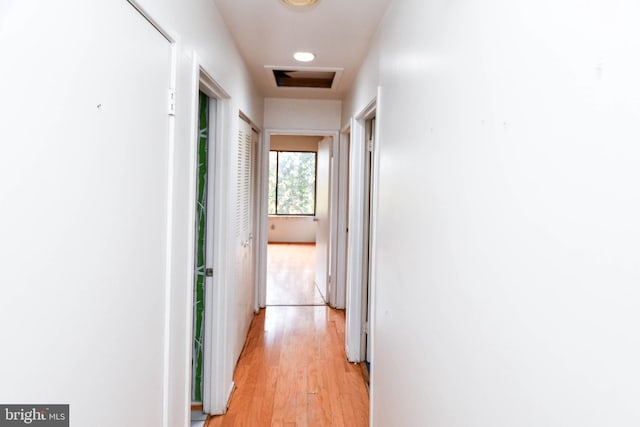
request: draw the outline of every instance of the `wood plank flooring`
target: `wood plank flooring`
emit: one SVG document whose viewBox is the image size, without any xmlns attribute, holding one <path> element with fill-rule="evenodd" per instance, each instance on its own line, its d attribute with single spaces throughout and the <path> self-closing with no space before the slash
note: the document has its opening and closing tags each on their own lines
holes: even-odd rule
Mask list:
<svg viewBox="0 0 640 427">
<path fill-rule="evenodd" d="M 315 285 L 316 256 L 314 244 L 268 244 L 267 279 L 267 305 L 322 305 L 326 303 Z"/>
<path fill-rule="evenodd" d="M 245 346 L 238 363 L 234 378 L 236 389 L 233 394 L 227 414 L 209 418 L 205 427 L 269 426 L 288 427 L 325 426 L 366 427 L 369 423 L 369 398 L 360 367 L 347 361 L 344 350 L 345 311 L 323 306 L 269 306 L 254 317 Z M 292 271 L 292 264 L 284 254 L 281 266 Z M 294 253 L 287 256 L 296 258 Z"/>
</svg>

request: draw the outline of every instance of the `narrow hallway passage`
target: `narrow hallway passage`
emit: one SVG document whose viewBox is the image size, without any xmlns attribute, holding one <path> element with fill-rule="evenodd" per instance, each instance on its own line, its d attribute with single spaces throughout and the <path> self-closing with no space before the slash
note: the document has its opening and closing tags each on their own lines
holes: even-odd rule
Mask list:
<svg viewBox="0 0 640 427">
<path fill-rule="evenodd" d="M 369 397 L 359 366 L 348 363 L 344 353 L 344 336 L 345 320 L 344 311 L 324 306 L 277 305 L 262 310 L 254 318 L 234 376 L 236 388 L 232 396 L 227 414 L 209 418 L 206 427 L 237 426 L 333 426 L 364 427 L 369 425 Z M 277 262 L 269 265 L 269 276 L 282 282 L 305 276 L 304 272 L 314 260 L 313 256 L 305 256 L 290 246 L 289 257 L 282 252 L 286 245 L 275 245 L 281 250 Z M 309 262 L 299 262 L 303 258 Z"/>
</svg>

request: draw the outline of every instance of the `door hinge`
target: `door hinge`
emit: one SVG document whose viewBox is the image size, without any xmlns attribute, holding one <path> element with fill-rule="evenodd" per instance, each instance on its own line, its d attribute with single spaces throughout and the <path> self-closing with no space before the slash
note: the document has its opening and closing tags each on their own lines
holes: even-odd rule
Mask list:
<svg viewBox="0 0 640 427">
<path fill-rule="evenodd" d="M 369 334 L 369 323 L 367 322 L 363 322 L 362 327 L 362 333 L 367 334 Z"/>
<path fill-rule="evenodd" d="M 369 139 L 367 142 L 367 150 L 368 152 L 372 152 L 373 150 L 373 139 Z"/>
<path fill-rule="evenodd" d="M 175 100 L 176 94 L 175 89 L 171 88 L 168 91 L 168 114 L 172 116 L 175 115 Z"/>
</svg>

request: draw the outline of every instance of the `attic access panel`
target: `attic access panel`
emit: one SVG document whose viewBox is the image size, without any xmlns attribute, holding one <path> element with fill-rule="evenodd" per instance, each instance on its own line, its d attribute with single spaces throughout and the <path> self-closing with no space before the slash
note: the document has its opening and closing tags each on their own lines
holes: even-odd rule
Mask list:
<svg viewBox="0 0 640 427">
<path fill-rule="evenodd" d="M 333 85 L 336 75 L 335 71 L 296 70 L 290 70 L 272 69 L 277 87 L 310 88 L 331 89 Z"/>
</svg>

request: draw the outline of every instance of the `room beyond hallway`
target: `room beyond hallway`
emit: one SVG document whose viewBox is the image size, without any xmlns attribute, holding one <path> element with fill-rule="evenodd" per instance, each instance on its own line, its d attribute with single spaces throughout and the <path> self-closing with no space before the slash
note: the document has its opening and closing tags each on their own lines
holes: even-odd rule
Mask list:
<svg viewBox="0 0 640 427">
<path fill-rule="evenodd" d="M 327 306 L 273 306 L 262 310 L 255 316 L 234 376 L 236 388 L 232 396 L 227 414 L 210 418 L 205 427 L 248 426 L 335 426 L 364 427 L 369 425 L 369 400 L 367 390 L 359 366 L 348 363 L 344 353 L 344 311 L 332 309 Z"/>
<path fill-rule="evenodd" d="M 267 283 L 266 302 L 268 306 L 281 305 L 325 305 L 325 302 L 315 284 L 316 266 L 315 244 L 269 243 L 267 257 Z"/>
</svg>

